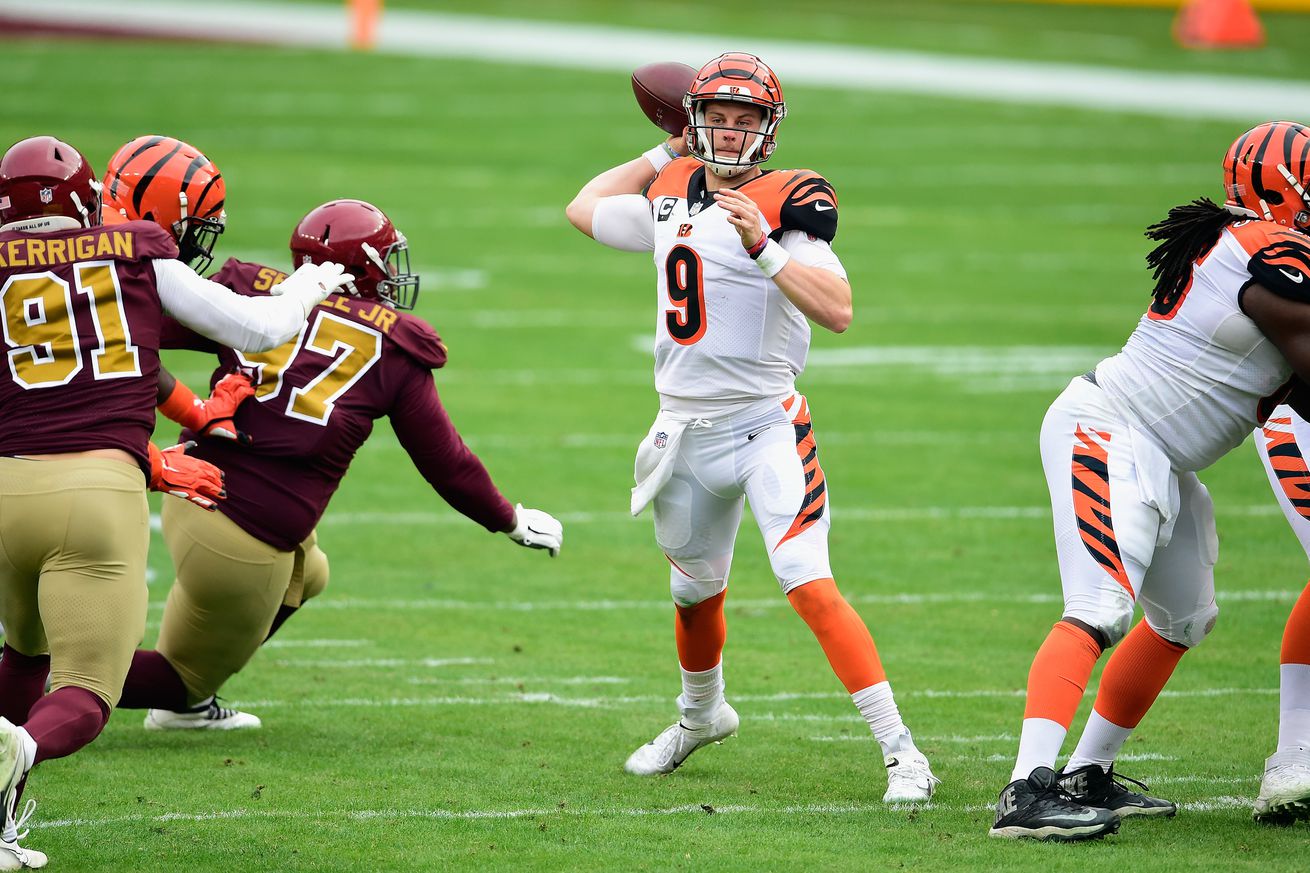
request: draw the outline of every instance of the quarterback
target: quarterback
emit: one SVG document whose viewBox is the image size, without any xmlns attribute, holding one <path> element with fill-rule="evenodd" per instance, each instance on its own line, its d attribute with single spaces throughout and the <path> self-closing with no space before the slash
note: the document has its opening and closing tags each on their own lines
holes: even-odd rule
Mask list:
<svg viewBox="0 0 1310 873">
<path fill-rule="evenodd" d="M 697 749 L 735 734 L 740 718 L 725 698 L 721 655 L 725 640 L 724 599 L 744 498 L 748 498 L 779 585 L 814 633 L 837 675 L 868 722 L 886 757 L 888 802 L 929 800 L 937 781 L 903 723 L 866 624 L 837 590 L 828 561 L 829 497 L 807 399 L 794 388 L 807 358 L 811 321 L 833 332 L 845 331 L 852 319 L 852 294 L 843 266 L 830 245 L 837 231 L 837 197 L 828 180 L 809 170 L 763 170 L 787 111 L 778 77 L 756 56 L 732 51 L 702 66 L 683 100 L 689 123 L 686 132 L 589 181 L 568 206 L 567 217 L 578 230 L 611 248 L 652 253 L 656 274 L 655 385 L 661 409 L 637 453 L 631 509 L 635 515 L 652 503 L 657 541 L 669 563 L 682 691 L 677 701 L 681 718 L 629 756 L 625 769 L 637 775 L 668 774 Z"/>
<path fill-rule="evenodd" d="M 236 408 L 229 430 L 244 439 L 201 439 L 193 453 L 226 471 L 229 495 L 215 513 L 176 511 L 195 508 L 175 500 L 162 511 L 163 534 L 177 573 L 164 610 L 157 650 L 136 652 L 118 706 L 149 709 L 144 726 L 153 729 L 228 729 L 260 726 L 257 716 L 216 705 L 214 694 L 286 619 L 328 584 L 328 559 L 318 545 L 315 528 L 356 453 L 380 417 L 388 416 L 399 440 L 422 475 L 448 504 L 491 531 L 505 533 L 516 544 L 558 554 L 563 536 L 561 524 L 545 512 L 510 504 L 497 490 L 481 461 L 466 447 L 439 400 L 431 371 L 446 364 L 446 348 L 430 325 L 409 313 L 418 295 L 419 277 L 409 272 L 407 240 L 379 208 L 359 200 L 335 200 L 312 209 L 295 227 L 290 245 L 293 262 L 300 265 L 337 261 L 345 266 L 350 279 L 342 291 L 314 310 L 300 335 L 274 350 L 252 355 L 215 343 L 177 324 L 166 324 L 163 345 L 217 353 L 214 383 L 243 372 L 254 382 L 253 398 Z M 212 279 L 245 297 L 264 298 L 286 275 L 275 268 L 229 259 Z"/>
<path fill-rule="evenodd" d="M 1119 747 L 1152 702 L 1183 653 L 1203 640 L 1215 625 L 1214 570 L 1218 549 L 1212 501 L 1196 474 L 1239 445 L 1255 427 L 1273 427 L 1272 412 L 1310 372 L 1310 239 L 1302 232 L 1310 223 L 1310 131 L 1298 124 L 1273 121 L 1239 136 L 1224 156 L 1224 206 L 1205 199 L 1175 208 L 1147 234 L 1161 243 L 1146 259 L 1155 272 L 1154 300 L 1121 352 L 1074 380 L 1048 410 L 1039 439 L 1051 500 L 1065 609 L 1033 660 L 1018 754 L 1009 785 L 1000 794 L 992 836 L 1066 840 L 1088 839 L 1114 832 L 1124 814 L 1173 814 L 1175 805 L 1134 792 L 1115 781 L 1112 764 Z M 1091 723 L 1061 779 L 1052 769 L 1096 660 L 1122 638 L 1125 647 L 1107 665 Z M 1283 659 L 1307 661 L 1304 638 Z M 1134 606 L 1140 600 L 1145 620 L 1128 634 Z"/>
<path fill-rule="evenodd" d="M 154 417 L 161 332 L 166 313 L 198 334 L 254 353 L 276 347 L 296 335 L 315 306 L 347 279 L 337 265 L 311 266 L 284 280 L 280 296 L 253 301 L 205 280 L 179 261 L 176 243 L 153 222 L 130 222 L 102 228 L 99 184 L 79 150 L 53 137 L 38 135 L 11 146 L 0 159 L 0 306 L 7 359 L 0 390 L 0 501 L 0 618 L 7 633 L 0 661 L 0 870 L 45 866 L 45 854 L 19 846 L 21 827 L 35 807 L 30 799 L 19 815 L 15 806 L 29 770 L 40 761 L 72 754 L 99 735 L 117 699 L 146 619 L 145 564 L 149 533 L 146 485 L 213 505 L 223 490 L 218 470 L 173 448 L 162 452 L 149 443 Z"/>
</svg>

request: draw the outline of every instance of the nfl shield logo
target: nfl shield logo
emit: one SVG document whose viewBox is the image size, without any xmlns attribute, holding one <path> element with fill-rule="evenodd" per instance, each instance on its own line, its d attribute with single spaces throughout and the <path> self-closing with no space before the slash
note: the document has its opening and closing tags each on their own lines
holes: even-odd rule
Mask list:
<svg viewBox="0 0 1310 873">
<path fill-rule="evenodd" d="M 667 443 L 667 432 L 657 432 L 654 437 L 653 443 L 655 448 L 662 449 L 666 447 Z"/>
<path fill-rule="evenodd" d="M 53 189 L 48 187 L 44 187 L 39 190 L 39 198 L 41 203 L 46 204 L 52 203 L 53 199 Z"/>
</svg>

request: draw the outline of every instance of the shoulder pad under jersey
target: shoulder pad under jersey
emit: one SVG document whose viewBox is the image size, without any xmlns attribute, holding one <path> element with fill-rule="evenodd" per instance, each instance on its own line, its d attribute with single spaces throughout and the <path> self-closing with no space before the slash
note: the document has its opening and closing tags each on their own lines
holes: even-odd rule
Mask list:
<svg viewBox="0 0 1310 873">
<path fill-rule="evenodd" d="M 664 167 L 647 187 L 645 193 L 648 199 L 652 201 L 661 196 L 671 196 L 686 199 L 688 195 L 688 188 L 692 175 L 703 165 L 697 160 L 690 157 L 683 157 L 672 161 Z"/>
<path fill-rule="evenodd" d="M 447 350 L 435 329 L 418 317 L 405 312 L 397 312 L 398 320 L 389 332 L 390 339 L 405 353 L 426 369 L 439 369 L 447 362 Z"/>
<path fill-rule="evenodd" d="M 98 228 L 108 232 L 130 232 L 134 239 L 133 254 L 135 259 L 176 259 L 179 254 L 176 242 L 171 235 L 160 226 L 152 221 L 137 220 Z"/>
<path fill-rule="evenodd" d="M 210 281 L 223 285 L 236 293 L 246 296 L 257 296 L 266 295 L 273 286 L 284 280 L 288 276 L 285 272 L 258 263 L 241 261 L 235 258 L 229 258 L 216 273 L 210 277 Z"/>
<path fill-rule="evenodd" d="M 1286 299 L 1310 303 L 1310 244 L 1310 240 L 1297 240 L 1288 235 L 1261 248 L 1252 255 L 1247 268 L 1253 282 Z"/>
<path fill-rule="evenodd" d="M 772 229 L 775 238 L 785 231 L 799 230 L 829 243 L 834 239 L 837 231 L 838 217 L 836 192 L 828 181 L 812 170 L 771 170 L 744 186 L 742 190 L 755 201 Z"/>
</svg>

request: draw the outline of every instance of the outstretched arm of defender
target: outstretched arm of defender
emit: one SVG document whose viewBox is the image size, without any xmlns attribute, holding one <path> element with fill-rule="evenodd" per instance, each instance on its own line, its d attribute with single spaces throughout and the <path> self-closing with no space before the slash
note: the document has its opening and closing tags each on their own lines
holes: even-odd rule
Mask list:
<svg viewBox="0 0 1310 873">
<path fill-rule="evenodd" d="M 605 171 L 586 183 L 566 208 L 566 215 L 573 226 L 588 236 L 595 239 L 594 226 L 595 212 L 600 201 L 607 197 L 624 194 L 640 194 L 657 176 L 656 160 L 647 156 L 662 149 L 665 158 L 672 159 L 674 155 L 683 156 L 687 153 L 683 137 L 669 137 L 663 144 L 644 155 Z M 669 161 L 664 159 L 660 166 Z"/>
<path fill-rule="evenodd" d="M 831 331 L 841 333 L 849 327 L 853 317 L 852 291 L 846 279 L 825 268 L 804 264 L 793 258 L 778 243 L 769 241 L 764 235 L 758 207 L 747 195 L 736 189 L 721 189 L 715 193 L 716 203 L 728 212 L 728 220 L 740 235 L 743 246 L 764 272 L 774 281 L 785 296 L 810 320 Z"/>
</svg>

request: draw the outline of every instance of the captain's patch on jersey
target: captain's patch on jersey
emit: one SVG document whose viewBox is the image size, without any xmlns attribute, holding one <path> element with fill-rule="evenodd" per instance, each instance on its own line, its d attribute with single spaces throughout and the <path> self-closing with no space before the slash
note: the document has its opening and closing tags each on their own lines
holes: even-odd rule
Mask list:
<svg viewBox="0 0 1310 873">
<path fill-rule="evenodd" d="M 1310 303 L 1310 246 L 1300 240 L 1282 239 L 1258 250 L 1251 258 L 1248 268 L 1254 282 L 1287 299 Z"/>
</svg>

